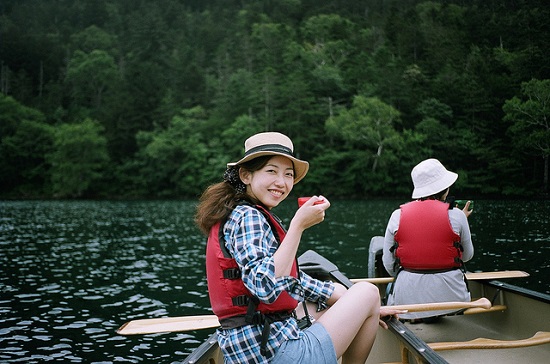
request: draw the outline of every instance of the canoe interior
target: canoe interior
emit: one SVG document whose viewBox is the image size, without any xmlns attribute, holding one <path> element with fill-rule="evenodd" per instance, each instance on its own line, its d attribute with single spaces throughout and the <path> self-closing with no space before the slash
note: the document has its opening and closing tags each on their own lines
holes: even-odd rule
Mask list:
<svg viewBox="0 0 550 364">
<path fill-rule="evenodd" d="M 390 323 L 391 330 L 379 329 L 375 343 L 366 364 L 407 362 L 412 363 L 449 363 L 453 364 L 472 363 L 550 363 L 550 344 L 546 344 L 521 348 L 501 349 L 479 349 L 434 351 L 425 343 L 468 341 L 478 338 L 484 338 L 500 340 L 516 340 L 530 338 L 538 331 L 550 331 L 550 295 L 539 293 L 497 281 L 470 281 L 469 286 L 473 300 L 484 296 L 493 301 L 493 305 L 506 305 L 506 310 L 466 315 L 446 316 L 437 322 L 429 324 L 421 324 L 402 323 L 396 320 Z M 216 334 L 213 334 L 184 360 L 182 364 L 223 364 L 223 358 L 217 345 Z M 350 283 L 348 279 L 339 272 L 333 270 L 329 275 L 338 280 L 343 279 L 343 284 Z M 406 358 L 401 358 L 402 347 L 414 348 Z M 385 285 L 379 285 L 381 296 L 385 295 Z M 316 262 L 310 266 L 314 272 L 318 266 Z M 318 275 L 322 280 L 328 276 Z"/>
<path fill-rule="evenodd" d="M 466 315 L 446 316 L 436 323 L 426 324 L 417 324 L 405 323 L 406 327 L 426 343 L 468 341 L 478 338 L 486 338 L 502 340 L 512 340 L 525 339 L 531 337 L 538 331 L 550 331 L 550 296 L 531 291 L 496 281 L 489 282 L 477 281 L 470 281 L 469 285 L 473 298 L 486 297 L 490 299 L 496 298 L 494 304 L 502 304 L 506 306 L 506 310 L 502 311 Z M 453 364 L 472 363 L 550 363 L 550 344 L 534 346 L 521 348 L 497 349 L 443 350 L 436 353 L 446 361 Z M 379 330 L 375 344 L 367 363 L 401 362 L 401 357 L 399 351 L 395 349 L 400 345 L 395 335 L 385 330 Z M 409 361 L 415 363 L 411 355 Z"/>
<path fill-rule="evenodd" d="M 428 324 L 415 324 L 405 323 L 406 327 L 419 338 L 428 343 L 458 341 L 467 341 L 482 337 L 503 340 L 514 340 L 527 338 L 532 336 L 538 331 L 550 331 L 550 296 L 522 289 L 500 282 L 476 282 L 470 282 L 472 297 L 486 297 L 490 299 L 496 296 L 495 304 L 503 304 L 508 307 L 503 311 L 468 315 L 446 316 L 436 323 Z M 475 363 L 550 363 L 550 343 L 526 348 L 458 350 L 437 351 L 438 355 L 450 364 Z M 380 329 L 373 349 L 366 364 L 375 363 L 394 363 L 401 362 L 400 342 L 391 331 Z M 223 360 L 214 333 L 182 363 L 189 364 L 222 364 Z M 415 363 L 412 354 L 408 361 Z"/>
</svg>

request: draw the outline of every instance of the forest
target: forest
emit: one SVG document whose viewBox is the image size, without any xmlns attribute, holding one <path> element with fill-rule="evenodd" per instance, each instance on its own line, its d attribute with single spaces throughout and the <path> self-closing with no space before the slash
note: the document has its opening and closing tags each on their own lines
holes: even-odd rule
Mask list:
<svg viewBox="0 0 550 364">
<path fill-rule="evenodd" d="M 259 131 L 280 131 L 293 139 L 297 156 L 310 162 L 310 172 L 293 193 L 343 198 L 411 197 L 410 171 L 421 159 L 436 158 L 460 176 L 451 193 L 464 198 L 548 198 L 548 174 L 550 147 L 550 8 L 545 0 L 159 0 L 1 0 L 0 11 L 0 199 L 117 199 L 165 198 L 196 199 L 209 184 L 221 181 L 226 163 L 240 158 L 245 138 Z"/>
</svg>

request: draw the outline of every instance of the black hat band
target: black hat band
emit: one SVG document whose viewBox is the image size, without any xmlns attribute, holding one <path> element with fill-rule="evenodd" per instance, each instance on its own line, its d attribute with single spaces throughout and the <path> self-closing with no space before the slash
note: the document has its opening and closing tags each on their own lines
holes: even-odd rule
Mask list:
<svg viewBox="0 0 550 364">
<path fill-rule="evenodd" d="M 267 145 L 263 145 L 252 148 L 245 152 L 245 157 L 249 155 L 254 153 L 267 151 L 279 153 L 286 154 L 292 157 L 294 157 L 291 149 L 286 147 L 279 144 L 265 144 Z"/>
</svg>

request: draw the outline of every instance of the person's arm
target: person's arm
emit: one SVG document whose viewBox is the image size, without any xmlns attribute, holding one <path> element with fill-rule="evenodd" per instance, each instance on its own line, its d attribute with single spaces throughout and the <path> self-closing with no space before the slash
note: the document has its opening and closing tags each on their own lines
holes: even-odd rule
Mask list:
<svg viewBox="0 0 550 364">
<path fill-rule="evenodd" d="M 286 236 L 274 255 L 275 273 L 276 277 L 287 276 L 290 274 L 291 268 L 297 253 L 298 247 L 303 233 L 306 229 L 323 221 L 325 214 L 325 210 L 330 207 L 330 202 L 324 196 L 314 196 L 296 211 L 295 215 L 291 221 Z M 314 205 L 314 203 L 324 199 L 324 203 Z"/>
<path fill-rule="evenodd" d="M 321 310 L 332 304 L 341 296 L 342 292 L 338 287 L 343 285 L 330 281 L 323 281 L 313 278 L 303 271 L 300 271 L 300 284 L 303 289 L 303 298 L 306 300 L 317 304 L 317 310 Z"/>
<path fill-rule="evenodd" d="M 461 238 L 461 244 L 463 248 L 462 256 L 462 260 L 466 262 L 472 259 L 474 254 L 474 248 L 473 243 L 471 238 L 471 234 L 467 217 L 463 211 L 457 208 L 453 208 L 455 209 L 449 211 L 450 220 L 453 229 Z"/>
</svg>

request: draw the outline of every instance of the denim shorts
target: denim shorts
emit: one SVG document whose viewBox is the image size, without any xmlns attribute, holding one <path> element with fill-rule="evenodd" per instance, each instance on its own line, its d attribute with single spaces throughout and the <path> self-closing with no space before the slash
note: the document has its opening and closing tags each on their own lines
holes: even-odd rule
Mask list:
<svg viewBox="0 0 550 364">
<path fill-rule="evenodd" d="M 325 328 L 320 323 L 316 323 L 304 331 L 300 339 L 292 340 L 288 340 L 282 344 L 275 355 L 270 362 L 273 364 L 336 364 L 337 360 L 334 346 L 332 342 L 331 338 Z"/>
</svg>

